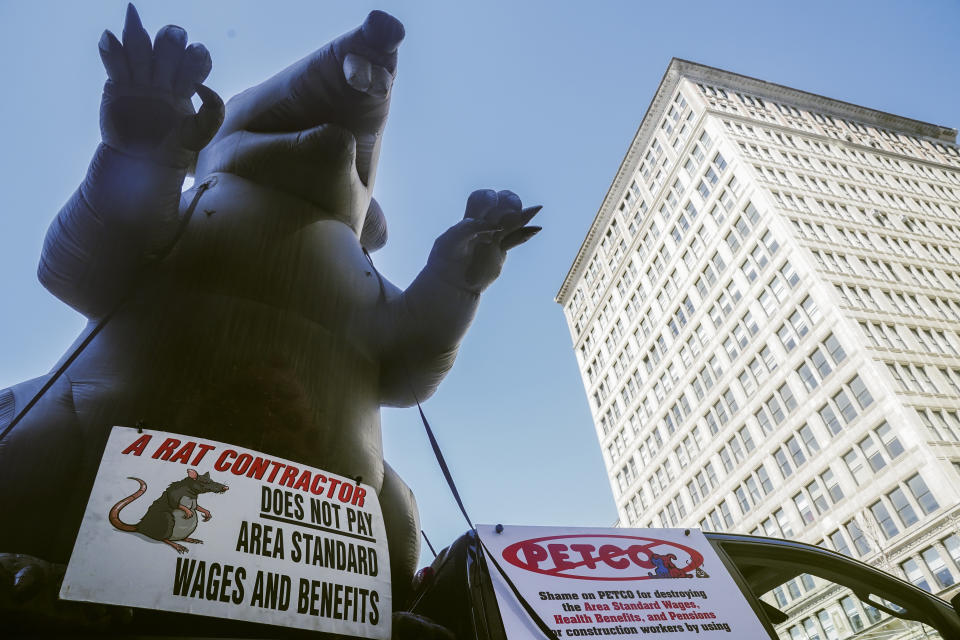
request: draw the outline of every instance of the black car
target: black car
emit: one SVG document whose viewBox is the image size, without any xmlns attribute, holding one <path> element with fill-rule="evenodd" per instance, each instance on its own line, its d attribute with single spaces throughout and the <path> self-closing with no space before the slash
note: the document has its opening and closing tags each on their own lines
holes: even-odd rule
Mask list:
<svg viewBox="0 0 960 640">
<path fill-rule="evenodd" d="M 746 535 L 704 532 L 706 536 L 738 585 L 771 638 L 837 640 L 849 638 L 936 638 L 935 632 L 947 640 L 960 639 L 960 595 L 954 597 L 952 604 L 890 574 L 841 554 L 811 545 L 787 540 Z M 412 610 L 450 629 L 458 640 L 506 640 L 486 562 L 480 562 L 482 551 L 473 532 L 468 532 L 439 554 L 430 569 L 421 573 L 422 582 Z"/>
</svg>

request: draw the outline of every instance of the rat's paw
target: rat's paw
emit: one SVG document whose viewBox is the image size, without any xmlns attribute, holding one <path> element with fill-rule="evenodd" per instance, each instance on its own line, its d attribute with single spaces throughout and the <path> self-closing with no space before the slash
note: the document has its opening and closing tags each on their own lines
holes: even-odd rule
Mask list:
<svg viewBox="0 0 960 640">
<path fill-rule="evenodd" d="M 152 44 L 132 3 L 128 8 L 121 41 L 110 31 L 104 32 L 99 45 L 101 57 L 108 76 L 101 105 L 101 130 L 104 142 L 111 147 L 128 154 L 149 159 L 168 166 L 186 167 L 194 161 L 196 153 L 213 137 L 223 120 L 224 106 L 217 93 L 202 85 L 212 66 L 209 53 L 203 45 L 195 43 L 187 46 L 187 32 L 179 26 L 169 25 L 159 30 Z M 195 92 L 202 100 L 201 108 L 195 114 L 191 99 Z"/>
<path fill-rule="evenodd" d="M 344 77 L 348 85 L 356 90 L 377 98 L 385 98 L 392 84 L 397 64 L 397 50 L 405 35 L 404 27 L 396 18 L 382 11 L 373 11 L 367 17 L 361 27 L 335 42 L 334 47 L 338 56 L 343 62 Z"/>
<path fill-rule="evenodd" d="M 510 191 L 479 190 L 472 193 L 468 200 L 464 219 L 449 229 L 435 243 L 429 262 L 438 276 L 454 285 L 478 295 L 500 275 L 507 251 L 527 241 L 540 231 L 541 227 L 525 225 L 541 210 L 540 206 L 523 208 L 520 198 Z"/>
<path fill-rule="evenodd" d="M 433 622 L 426 617 L 408 612 L 394 612 L 392 618 L 392 640 L 455 640 L 453 633 L 448 629 Z"/>
</svg>

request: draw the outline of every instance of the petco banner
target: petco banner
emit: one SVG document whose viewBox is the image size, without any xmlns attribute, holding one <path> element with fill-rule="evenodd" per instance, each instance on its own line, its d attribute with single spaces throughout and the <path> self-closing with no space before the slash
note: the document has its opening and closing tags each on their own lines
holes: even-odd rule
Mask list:
<svg viewBox="0 0 960 640">
<path fill-rule="evenodd" d="M 765 640 L 769 637 L 706 538 L 699 530 L 669 529 L 597 529 L 505 526 L 499 534 L 491 525 L 479 525 L 479 536 L 525 599 L 558 638 L 597 636 L 696 638 L 715 636 L 743 640 Z M 495 567 L 488 563 L 505 629 L 510 640 L 527 640 L 542 636 Z"/>
<path fill-rule="evenodd" d="M 380 639 L 391 638 L 391 604 L 389 560 L 380 504 L 372 487 L 327 472 L 224 443 L 161 432 L 114 427 L 109 438 L 59 595 L 68 599 L 205 615 Z"/>
</svg>

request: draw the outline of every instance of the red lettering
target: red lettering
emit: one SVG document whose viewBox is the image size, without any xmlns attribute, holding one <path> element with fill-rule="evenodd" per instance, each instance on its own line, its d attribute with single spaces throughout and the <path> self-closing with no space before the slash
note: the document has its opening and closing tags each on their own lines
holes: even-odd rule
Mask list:
<svg viewBox="0 0 960 640">
<path fill-rule="evenodd" d="M 596 559 L 591 555 L 595 549 L 594 545 L 586 544 L 574 544 L 570 546 L 571 550 L 580 554 L 584 564 L 590 569 L 596 569 Z"/>
<path fill-rule="evenodd" d="M 253 458 L 249 453 L 242 453 L 233 464 L 231 468 L 231 472 L 236 475 L 241 475 L 247 470 Z"/>
<path fill-rule="evenodd" d="M 322 495 L 326 481 L 326 476 L 319 474 L 315 474 L 313 478 L 312 484 L 310 490 L 313 494 L 318 495 Z"/>
<path fill-rule="evenodd" d="M 296 466 L 288 465 L 278 482 L 280 484 L 293 488 L 297 476 L 298 470 Z"/>
<path fill-rule="evenodd" d="M 199 464 L 207 452 L 215 448 L 215 445 L 203 444 L 198 444 L 200 451 L 198 451 L 197 455 L 194 459 L 192 464 L 195 466 Z"/>
<path fill-rule="evenodd" d="M 170 461 L 175 462 L 180 462 L 184 464 L 188 464 L 195 447 L 195 443 L 191 441 L 182 446 L 176 453 L 175 455 L 170 458 Z"/>
<path fill-rule="evenodd" d="M 649 560 L 649 551 L 647 545 L 632 545 L 628 550 L 628 555 L 633 562 L 640 567 L 650 569 L 654 567 L 653 563 Z"/>
<path fill-rule="evenodd" d="M 341 481 L 333 478 L 329 478 L 330 486 L 329 490 L 327 494 L 327 498 L 333 498 L 337 485 L 341 483 Z"/>
<path fill-rule="evenodd" d="M 548 557 L 546 550 L 545 550 L 537 544 L 533 542 L 526 542 L 521 544 L 518 551 L 522 551 L 527 567 L 528 568 L 536 569 L 540 563 Z"/>
<path fill-rule="evenodd" d="M 338 494 L 338 498 L 341 502 L 345 503 L 349 503 L 351 497 L 353 493 L 353 485 L 346 483 L 342 483 L 339 490 Z"/>
<path fill-rule="evenodd" d="M 613 560 L 618 556 L 622 556 L 625 552 L 624 550 L 614 545 L 606 544 L 600 546 L 598 554 L 600 560 L 604 562 L 609 566 L 616 569 L 626 569 L 629 565 L 629 561 L 623 557 L 619 560 Z"/>
<path fill-rule="evenodd" d="M 352 504 L 361 508 L 364 506 L 364 502 L 366 491 L 363 487 L 358 486 L 355 490 L 353 495 Z"/>
<path fill-rule="evenodd" d="M 270 460 L 258 456 L 256 457 L 247 474 L 247 478 L 255 478 L 259 481 L 263 476 L 270 465 Z"/>
<path fill-rule="evenodd" d="M 277 474 L 280 469 L 286 466 L 285 464 L 277 461 L 271 461 L 270 463 L 273 467 L 267 481 L 273 483 L 275 478 Z"/>
<path fill-rule="evenodd" d="M 298 489 L 305 491 L 309 490 L 311 478 L 311 474 L 308 470 L 304 470 L 293 488 Z"/>
<path fill-rule="evenodd" d="M 548 544 L 547 548 L 556 570 L 560 571 L 569 569 L 574 567 L 575 565 L 568 561 L 566 551 L 569 548 L 564 544 Z"/>
<path fill-rule="evenodd" d="M 218 459 L 214 464 L 214 469 L 217 471 L 227 471 L 230 467 L 229 460 L 238 456 L 237 452 L 231 449 L 227 449 L 222 452 Z"/>
<path fill-rule="evenodd" d="M 133 443 L 123 450 L 122 454 L 132 454 L 139 457 L 143 452 L 148 442 L 151 440 L 152 436 L 147 434 L 141 436 Z"/>
<path fill-rule="evenodd" d="M 165 461 L 173 454 L 176 448 L 180 445 L 180 440 L 173 438 L 167 438 L 158 448 L 151 458 L 156 459 L 160 458 Z"/>
</svg>

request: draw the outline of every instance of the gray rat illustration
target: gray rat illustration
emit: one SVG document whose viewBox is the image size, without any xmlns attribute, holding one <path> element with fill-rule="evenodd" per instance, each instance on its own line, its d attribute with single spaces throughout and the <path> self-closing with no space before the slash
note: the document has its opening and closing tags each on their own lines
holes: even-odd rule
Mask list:
<svg viewBox="0 0 960 640">
<path fill-rule="evenodd" d="M 211 480 L 209 472 L 199 475 L 196 470 L 190 468 L 186 478 L 171 483 L 163 493 L 153 502 L 139 522 L 135 525 L 124 523 L 119 516 L 121 510 L 144 494 L 148 486 L 141 478 L 129 477 L 141 485 L 137 491 L 121 500 L 112 507 L 109 513 L 109 520 L 113 526 L 122 531 L 137 532 L 170 545 L 180 554 L 187 552 L 188 548 L 174 541 L 202 544 L 202 540 L 189 537 L 198 525 L 197 511 L 202 514 L 205 522 L 212 518 L 210 511 L 199 505 L 197 501 L 198 496 L 203 493 L 222 493 L 228 490 L 228 486 Z"/>
</svg>

